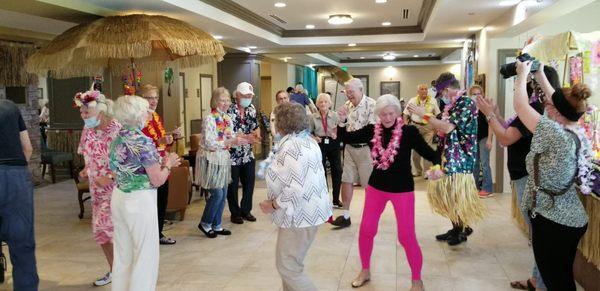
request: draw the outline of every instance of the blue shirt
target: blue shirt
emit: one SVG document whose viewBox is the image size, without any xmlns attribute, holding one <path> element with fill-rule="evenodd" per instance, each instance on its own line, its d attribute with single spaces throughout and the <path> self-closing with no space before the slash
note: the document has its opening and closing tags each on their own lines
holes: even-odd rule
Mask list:
<svg viewBox="0 0 600 291">
<path fill-rule="evenodd" d="M 290 95 L 290 101 L 298 103 L 304 106 L 311 104 L 307 95 L 303 93 L 294 93 Z"/>
</svg>

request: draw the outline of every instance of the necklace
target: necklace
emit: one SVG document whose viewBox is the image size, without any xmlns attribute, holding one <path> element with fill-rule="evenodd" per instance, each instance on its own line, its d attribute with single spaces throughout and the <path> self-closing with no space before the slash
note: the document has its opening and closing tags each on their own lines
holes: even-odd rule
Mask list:
<svg viewBox="0 0 600 291">
<path fill-rule="evenodd" d="M 371 151 L 371 155 L 375 168 L 382 170 L 387 170 L 394 161 L 398 149 L 400 144 L 400 139 L 402 135 L 402 127 L 404 123 L 402 118 L 397 118 L 395 127 L 392 132 L 392 136 L 386 148 L 384 149 L 382 144 L 383 142 L 383 127 L 381 121 L 378 121 L 375 126 L 374 135 L 373 139 L 371 141 L 373 147 Z"/>
</svg>

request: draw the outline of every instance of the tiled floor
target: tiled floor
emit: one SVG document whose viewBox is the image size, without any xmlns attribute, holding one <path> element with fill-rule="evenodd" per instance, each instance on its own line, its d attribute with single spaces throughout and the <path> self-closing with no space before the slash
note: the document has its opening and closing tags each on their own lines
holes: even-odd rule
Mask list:
<svg viewBox="0 0 600 291">
<path fill-rule="evenodd" d="M 232 226 L 228 221 L 229 213 L 225 211 L 226 227 L 233 231 L 233 236 L 207 239 L 196 228 L 204 203 L 203 199 L 195 198 L 188 210 L 186 220 L 167 227 L 166 233 L 179 241 L 173 246 L 161 246 L 160 271 L 157 289 L 178 291 L 191 290 L 282 290 L 274 262 L 276 231 L 268 217 L 254 207 L 258 222 Z M 527 240 L 510 218 L 510 198 L 507 194 L 484 200 L 490 212 L 488 218 L 474 227 L 474 232 L 467 243 L 456 247 L 451 247 L 435 241 L 434 235 L 447 230 L 450 223 L 431 212 L 424 190 L 425 184 L 422 180 L 417 183 L 416 221 L 418 238 L 424 254 L 423 279 L 427 290 L 511 290 L 508 281 L 525 278 L 530 270 L 533 259 Z M 36 226 L 38 267 L 41 280 L 40 290 L 110 290 L 109 287 L 93 288 L 90 283 L 108 270 L 100 248 L 95 245 L 91 233 L 89 212 L 81 220 L 77 218 L 78 210 L 75 187 L 71 180 L 36 189 Z M 330 225 L 322 225 L 305 262 L 307 272 L 320 290 L 352 290 L 350 283 L 360 269 L 357 241 L 358 231 L 364 198 L 364 190 L 356 188 L 352 209 L 353 226 L 342 230 L 332 230 Z M 396 223 L 389 204 L 381 219 L 372 260 L 372 281 L 361 290 L 408 290 L 410 286 L 410 272 L 403 249 L 396 241 Z M 264 183 L 258 183 L 255 195 L 255 206 L 265 195 Z M 9 278 L 8 284 L 0 285 L 0 290 L 11 290 Z M 89 201 L 85 209 L 89 211 Z"/>
</svg>

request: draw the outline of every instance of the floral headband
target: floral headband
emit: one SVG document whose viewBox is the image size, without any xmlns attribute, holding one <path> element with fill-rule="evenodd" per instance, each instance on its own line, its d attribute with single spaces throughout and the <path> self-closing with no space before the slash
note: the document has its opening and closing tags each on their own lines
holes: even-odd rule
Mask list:
<svg viewBox="0 0 600 291">
<path fill-rule="evenodd" d="M 84 106 L 93 108 L 94 107 L 99 103 L 105 103 L 105 96 L 99 91 L 93 90 L 92 90 L 84 92 L 80 92 L 76 94 L 73 100 L 73 106 L 75 107 L 79 107 Z"/>
</svg>

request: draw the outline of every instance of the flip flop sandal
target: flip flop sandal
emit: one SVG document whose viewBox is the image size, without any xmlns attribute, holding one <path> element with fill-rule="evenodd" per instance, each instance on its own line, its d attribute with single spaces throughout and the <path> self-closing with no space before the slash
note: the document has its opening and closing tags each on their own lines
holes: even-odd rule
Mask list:
<svg viewBox="0 0 600 291">
<path fill-rule="evenodd" d="M 526 285 L 521 283 L 521 281 L 514 281 L 510 283 L 511 288 L 515 289 L 524 290 L 535 291 L 535 288 L 531 282 L 529 278 Z"/>
<path fill-rule="evenodd" d="M 353 288 L 357 288 L 361 287 L 366 284 L 366 283 L 370 281 L 370 278 L 368 278 L 361 281 L 353 281 L 351 284 Z"/>
</svg>

